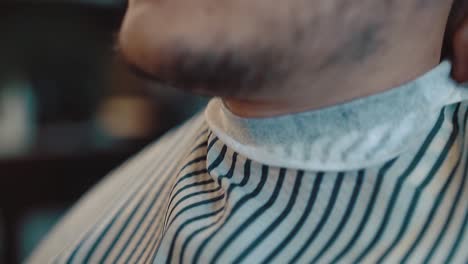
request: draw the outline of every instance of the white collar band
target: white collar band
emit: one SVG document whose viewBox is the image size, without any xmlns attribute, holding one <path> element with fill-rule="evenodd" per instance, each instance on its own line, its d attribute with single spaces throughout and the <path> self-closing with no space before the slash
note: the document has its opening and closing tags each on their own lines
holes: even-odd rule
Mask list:
<svg viewBox="0 0 468 264">
<path fill-rule="evenodd" d="M 228 110 L 219 98 L 212 99 L 205 112 L 208 124 L 215 135 L 228 146 L 237 152 L 253 160 L 272 166 L 311 170 L 350 170 L 378 165 L 396 157 L 407 149 L 419 145 L 435 123 L 443 107 L 455 103 L 468 99 L 468 89 L 452 81 L 449 75 L 452 64 L 446 61 L 414 81 L 385 92 L 334 106 L 313 111 L 278 117 L 257 119 L 253 118 L 242 118 L 235 115 Z"/>
</svg>

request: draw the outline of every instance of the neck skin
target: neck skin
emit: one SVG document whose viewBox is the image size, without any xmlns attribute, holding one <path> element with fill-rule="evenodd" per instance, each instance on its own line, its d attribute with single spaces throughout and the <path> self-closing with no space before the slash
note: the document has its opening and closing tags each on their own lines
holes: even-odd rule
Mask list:
<svg viewBox="0 0 468 264">
<path fill-rule="evenodd" d="M 413 80 L 436 66 L 440 61 L 443 38 L 451 3 L 447 2 L 444 8 L 423 10 L 420 14 L 415 14 L 411 21 L 407 20 L 395 22 L 394 26 L 386 32 L 384 41 L 380 43 L 380 48 L 369 56 L 359 61 L 337 63 L 329 66 L 324 70 L 315 72 L 299 71 L 292 79 L 285 82 L 284 87 L 270 87 L 270 91 L 276 94 L 254 97 L 247 100 L 243 99 L 223 98 L 224 104 L 234 114 L 242 117 L 253 118 L 273 117 L 318 109 L 346 102 L 355 99 L 383 92 Z"/>
</svg>

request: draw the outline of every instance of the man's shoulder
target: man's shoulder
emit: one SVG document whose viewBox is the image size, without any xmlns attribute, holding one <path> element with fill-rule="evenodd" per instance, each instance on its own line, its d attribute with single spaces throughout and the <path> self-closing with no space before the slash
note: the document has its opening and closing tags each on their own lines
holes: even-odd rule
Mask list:
<svg viewBox="0 0 468 264">
<path fill-rule="evenodd" d="M 131 197 L 133 190 L 138 190 L 138 185 L 144 186 L 145 182 L 150 181 L 152 177 L 166 178 L 171 176 L 167 168 L 179 164 L 188 151 L 202 139 L 203 135 L 207 135 L 207 127 L 203 114 L 198 114 L 185 123 L 173 129 L 157 140 L 146 147 L 136 155 L 117 168 L 89 191 L 76 203 L 42 242 L 29 259 L 27 263 L 49 263 L 62 252 L 66 252 L 75 247 L 77 242 L 83 239 L 90 230 L 98 225 L 111 215 Z"/>
</svg>

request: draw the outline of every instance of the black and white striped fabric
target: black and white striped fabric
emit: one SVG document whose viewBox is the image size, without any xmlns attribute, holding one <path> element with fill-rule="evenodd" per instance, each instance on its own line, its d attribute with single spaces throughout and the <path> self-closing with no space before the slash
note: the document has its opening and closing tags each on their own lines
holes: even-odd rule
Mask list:
<svg viewBox="0 0 468 264">
<path fill-rule="evenodd" d="M 41 245 L 29 260 L 30 263 L 356 263 L 468 263 L 468 101 L 449 104 L 442 108 L 420 144 L 396 157 L 373 166 L 346 170 L 317 170 L 295 169 L 262 163 L 251 157 L 236 152 L 235 147 L 229 146 L 207 125 L 204 115 L 200 115 L 151 146 L 105 179 L 77 204 Z"/>
</svg>

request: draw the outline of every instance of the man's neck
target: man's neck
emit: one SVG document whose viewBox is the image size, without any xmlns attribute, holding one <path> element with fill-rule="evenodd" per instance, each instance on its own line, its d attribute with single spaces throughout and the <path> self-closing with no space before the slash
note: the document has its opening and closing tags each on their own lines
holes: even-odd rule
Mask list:
<svg viewBox="0 0 468 264">
<path fill-rule="evenodd" d="M 381 48 L 365 59 L 333 65 L 319 72 L 299 72 L 289 81 L 285 82 L 284 87 L 270 87 L 271 96 L 253 97 L 247 100 L 243 99 L 223 98 L 224 103 L 234 114 L 244 117 L 267 117 L 297 113 L 331 106 L 375 94 L 384 92 L 416 79 L 439 64 L 443 37 L 445 29 L 445 23 L 443 19 L 438 20 L 433 18 L 448 16 L 449 9 L 444 10 L 418 16 L 417 25 L 405 26 L 408 21 L 400 21 L 401 25 L 394 30 L 388 32 L 385 42 L 381 43 Z M 430 23 L 431 19 L 440 23 Z"/>
<path fill-rule="evenodd" d="M 271 100 L 248 100 L 223 98 L 224 103 L 229 110 L 235 114 L 242 117 L 260 118 L 285 115 L 320 109 L 376 94 L 390 90 L 400 86 L 417 78 L 433 68 L 439 63 L 439 59 L 434 58 L 433 60 L 427 60 L 412 64 L 410 59 L 405 65 L 385 65 L 376 65 L 370 68 L 356 65 L 356 71 L 361 74 L 342 78 L 337 77 L 328 81 L 323 80 L 310 81 L 310 91 L 306 93 L 297 94 L 291 89 L 291 95 L 283 94 L 280 99 L 276 101 Z M 335 74 L 339 76 L 339 71 Z"/>
</svg>

